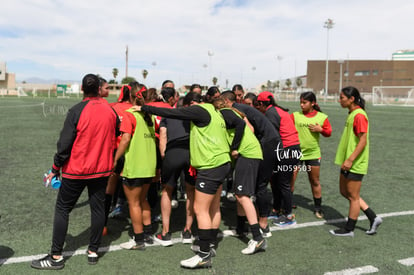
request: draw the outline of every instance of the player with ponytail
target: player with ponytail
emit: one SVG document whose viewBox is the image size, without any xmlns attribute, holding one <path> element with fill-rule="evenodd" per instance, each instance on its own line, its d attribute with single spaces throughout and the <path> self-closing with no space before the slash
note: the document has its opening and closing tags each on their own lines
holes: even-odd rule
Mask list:
<svg viewBox="0 0 414 275">
<path fill-rule="evenodd" d="M 317 102 L 315 94 L 312 92 L 305 92 L 300 95 L 300 106 L 302 110 L 301 112 L 294 112 L 291 116 L 295 124 L 299 137 L 300 145 L 302 153 L 301 162 L 296 168 L 294 172 L 291 184 L 291 190 L 293 194 L 296 177 L 299 171 L 305 171 L 307 172 L 313 196 L 314 204 L 314 213 L 316 217 L 321 219 L 325 216 L 322 210 L 322 195 L 319 177 L 320 173 L 320 167 L 321 153 L 319 143 L 319 139 L 320 135 L 327 137 L 331 136 L 332 129 L 327 115 L 322 112 Z"/>
</svg>

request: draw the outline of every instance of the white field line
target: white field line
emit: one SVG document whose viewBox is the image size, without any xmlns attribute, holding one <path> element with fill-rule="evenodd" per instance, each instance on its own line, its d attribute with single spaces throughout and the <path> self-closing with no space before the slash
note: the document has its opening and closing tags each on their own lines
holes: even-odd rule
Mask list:
<svg viewBox="0 0 414 275">
<path fill-rule="evenodd" d="M 326 224 L 333 224 L 343 222 L 346 220 L 344 219 L 334 219 L 332 220 L 326 220 L 311 222 L 303 223 L 292 225 L 285 227 L 271 226 L 270 231 L 286 230 L 302 228 L 316 226 L 320 226 Z M 27 262 L 31 262 L 32 260 L 41 258 L 45 256 L 45 254 L 40 254 L 36 255 L 24 256 L 18 257 L 4 258 L 0 259 L 0 265 Z M 414 214 L 414 209 L 409 211 L 395 212 L 381 214 L 377 215 L 383 218 L 388 217 L 395 217 L 399 216 L 412 215 Z M 63 252 L 63 256 L 86 255 L 86 248 L 82 249 L 79 249 L 75 251 L 67 251 Z M 120 245 L 113 245 L 106 247 L 101 247 L 98 252 L 109 252 L 121 250 Z M 172 240 L 174 244 L 181 243 L 181 238 L 173 238 Z M 362 216 L 357 219 L 360 220 L 364 220 L 368 219 L 364 216 Z M 153 245 L 145 245 L 148 246 L 160 246 L 155 241 Z M 232 236 L 230 234 L 225 234 L 224 237 Z"/>
<path fill-rule="evenodd" d="M 398 260 L 399 263 L 406 266 L 410 266 L 414 265 L 414 258 L 408 258 L 404 259 Z"/>
<path fill-rule="evenodd" d="M 379 271 L 376 267 L 369 265 L 367 266 L 359 267 L 355 268 L 342 270 L 341 271 L 327 272 L 323 274 L 325 275 L 353 275 L 364 274 L 375 273 Z"/>
</svg>

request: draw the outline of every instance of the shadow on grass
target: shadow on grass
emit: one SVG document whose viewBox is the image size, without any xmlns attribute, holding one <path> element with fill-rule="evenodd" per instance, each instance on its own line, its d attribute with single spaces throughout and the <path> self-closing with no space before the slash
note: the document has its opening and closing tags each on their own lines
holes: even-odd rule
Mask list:
<svg viewBox="0 0 414 275">
<path fill-rule="evenodd" d="M 300 207 L 304 209 L 307 209 L 313 213 L 314 209 L 314 204 L 313 200 L 298 194 L 293 194 L 293 203 L 298 207 Z M 329 205 L 323 204 L 323 201 L 322 204 L 322 209 L 324 212 L 324 219 L 329 220 L 333 220 L 346 218 L 340 212 L 333 207 Z"/>
<path fill-rule="evenodd" d="M 9 247 L 5 246 L 0 246 L 0 266 L 1 266 L 10 258 L 14 255 L 14 250 Z"/>
</svg>

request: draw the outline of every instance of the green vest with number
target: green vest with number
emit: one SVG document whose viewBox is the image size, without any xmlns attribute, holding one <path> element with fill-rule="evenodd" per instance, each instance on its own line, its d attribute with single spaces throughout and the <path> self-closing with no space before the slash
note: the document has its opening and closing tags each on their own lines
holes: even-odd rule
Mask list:
<svg viewBox="0 0 414 275">
<path fill-rule="evenodd" d="M 125 164 L 122 172 L 122 176 L 130 179 L 137 178 L 149 178 L 155 176 L 156 168 L 156 147 L 154 126 L 148 126 L 144 119 L 144 114 L 140 112 L 136 112 L 130 109 L 126 111 L 130 113 L 136 118 L 136 126 L 128 147 L 125 152 Z"/>
<path fill-rule="evenodd" d="M 338 147 L 335 160 L 335 164 L 342 165 L 345 160 L 348 159 L 355 149 L 359 141 L 359 137 L 355 135 L 353 127 L 354 119 L 357 114 L 362 114 L 368 119 L 366 112 L 362 109 L 359 108 L 352 111 L 348 116 Z M 363 150 L 359 155 L 353 162 L 350 172 L 360 174 L 367 174 L 369 158 L 369 125 L 368 123 L 367 140 L 366 145 Z"/>
<path fill-rule="evenodd" d="M 311 124 L 315 125 L 318 124 L 322 126 L 324 122 L 328 116 L 326 114 L 319 112 L 313 117 L 307 117 L 301 112 L 294 112 L 293 114 L 294 118 L 295 126 L 298 132 L 298 133 L 302 155 L 301 160 L 312 160 L 321 158 L 321 153 L 319 143 L 320 133 L 312 132 L 309 129 L 309 125 Z"/>
<path fill-rule="evenodd" d="M 192 121 L 190 127 L 190 161 L 192 166 L 197 169 L 208 169 L 215 168 L 228 162 L 230 162 L 230 149 L 227 140 L 227 135 L 225 123 L 221 113 L 217 112 L 212 104 L 198 104 L 210 114 L 211 119 L 209 124 L 204 127 L 197 127 Z"/>
</svg>

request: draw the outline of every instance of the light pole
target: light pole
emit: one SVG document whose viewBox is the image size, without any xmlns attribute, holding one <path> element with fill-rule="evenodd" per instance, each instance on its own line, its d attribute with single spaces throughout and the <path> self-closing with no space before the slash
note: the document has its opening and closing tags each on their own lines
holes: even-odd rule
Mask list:
<svg viewBox="0 0 414 275">
<path fill-rule="evenodd" d="M 339 86 L 339 92 L 341 92 L 342 88 L 342 76 L 343 78 L 342 67 L 344 62 L 345 61 L 341 59 L 339 60 L 338 61 L 338 62 L 340 66 L 340 71 Z"/>
<path fill-rule="evenodd" d="M 328 18 L 325 22 L 323 27 L 327 29 L 327 40 L 326 59 L 326 63 L 325 82 L 325 90 L 324 92 L 325 96 L 324 100 L 326 101 L 326 98 L 328 94 L 328 73 L 329 49 L 329 31 L 332 27 L 333 28 L 334 23 L 333 20 Z"/>
</svg>

